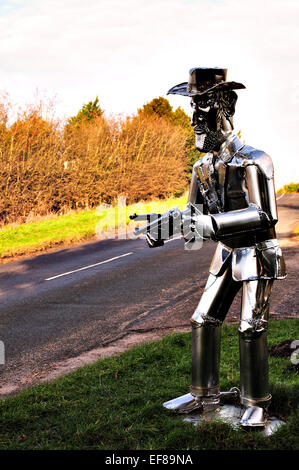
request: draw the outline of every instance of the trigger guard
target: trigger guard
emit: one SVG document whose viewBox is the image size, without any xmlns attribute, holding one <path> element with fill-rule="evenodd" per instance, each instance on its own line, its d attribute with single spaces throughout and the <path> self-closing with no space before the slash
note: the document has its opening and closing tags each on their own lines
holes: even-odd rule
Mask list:
<svg viewBox="0 0 299 470">
<path fill-rule="evenodd" d="M 152 248 L 159 247 L 164 245 L 164 240 L 160 239 L 161 240 L 156 240 L 150 237 L 149 234 L 146 234 L 146 239 L 149 247 Z"/>
</svg>

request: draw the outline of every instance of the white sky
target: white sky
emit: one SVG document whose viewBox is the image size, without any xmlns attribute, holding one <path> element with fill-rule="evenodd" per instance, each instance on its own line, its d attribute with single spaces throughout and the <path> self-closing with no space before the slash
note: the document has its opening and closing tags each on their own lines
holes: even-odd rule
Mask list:
<svg viewBox="0 0 299 470">
<path fill-rule="evenodd" d="M 189 68 L 196 66 L 216 66 L 228 68 L 228 80 L 242 81 L 246 86 L 246 90 L 240 90 L 235 119 L 236 130 L 241 129 L 243 138 L 248 144 L 266 151 L 272 156 L 275 166 L 276 186 L 299 180 L 299 140 L 298 135 L 299 77 L 299 0 L 62 0 L 0 0 L 0 59 L 1 67 L 0 90 L 8 92 L 14 102 L 32 101 L 36 88 L 50 96 L 57 95 L 59 114 L 68 116 L 76 113 L 82 104 L 99 97 L 100 104 L 107 114 L 132 114 L 146 102 L 157 96 L 166 96 L 167 90 L 172 86 L 188 79 Z M 190 109 L 189 99 L 170 95 L 168 99 L 175 108 L 180 105 L 189 113 Z"/>
</svg>

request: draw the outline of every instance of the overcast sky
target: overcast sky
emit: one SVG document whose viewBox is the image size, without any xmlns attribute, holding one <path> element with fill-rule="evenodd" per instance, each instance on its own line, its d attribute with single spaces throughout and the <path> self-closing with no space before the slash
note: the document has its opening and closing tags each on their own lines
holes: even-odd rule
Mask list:
<svg viewBox="0 0 299 470">
<path fill-rule="evenodd" d="M 299 0 L 57 0 L 0 0 L 0 60 L 1 66 L 0 91 L 7 91 L 14 102 L 31 101 L 37 88 L 51 96 L 57 95 L 57 110 L 60 115 L 68 116 L 76 113 L 82 104 L 99 97 L 100 104 L 107 114 L 132 114 L 146 102 L 157 96 L 166 96 L 167 90 L 172 86 L 188 79 L 189 68 L 196 66 L 216 66 L 228 68 L 228 80 L 242 81 L 247 88 L 238 92 L 239 97 L 235 119 L 236 130 L 241 129 L 243 138 L 248 144 L 266 151 L 272 156 L 275 166 L 276 186 L 299 180 L 299 120 L 298 116 L 299 98 L 298 80 L 299 72 Z M 169 100 L 174 107 L 181 106 L 190 113 L 189 98 L 170 96 Z"/>
</svg>

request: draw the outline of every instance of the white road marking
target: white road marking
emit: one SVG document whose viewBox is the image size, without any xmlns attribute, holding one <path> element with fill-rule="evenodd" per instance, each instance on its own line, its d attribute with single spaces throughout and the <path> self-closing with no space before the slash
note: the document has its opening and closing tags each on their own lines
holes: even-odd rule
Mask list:
<svg viewBox="0 0 299 470">
<path fill-rule="evenodd" d="M 277 199 L 276 197 L 276 201 L 280 200 L 284 195 L 285 197 L 285 193 L 281 194 Z"/>
<path fill-rule="evenodd" d="M 180 236 L 178 237 L 176 237 L 165 241 L 164 243 L 166 243 L 170 242 L 174 240 L 177 240 L 183 237 Z"/>
<path fill-rule="evenodd" d="M 131 255 L 134 252 L 130 252 L 123 254 L 106 260 L 87 266 L 71 271 L 67 272 L 45 279 L 47 281 L 53 280 L 63 276 L 65 276 L 84 270 L 88 269 L 107 263 L 111 262 L 117 259 Z"/>
</svg>

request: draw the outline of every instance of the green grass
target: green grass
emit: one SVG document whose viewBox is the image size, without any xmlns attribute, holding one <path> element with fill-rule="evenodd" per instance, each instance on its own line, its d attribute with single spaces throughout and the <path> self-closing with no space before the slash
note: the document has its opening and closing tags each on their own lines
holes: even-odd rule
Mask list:
<svg viewBox="0 0 299 470">
<path fill-rule="evenodd" d="M 270 437 L 264 437 L 257 431 L 234 430 L 229 425 L 220 422 L 208 423 L 198 427 L 182 421 L 182 417 L 174 414 L 162 408 L 162 402 L 188 392 L 190 380 L 191 360 L 191 335 L 187 333 L 166 336 L 162 340 L 133 348 L 117 356 L 105 359 L 79 369 L 71 374 L 47 384 L 43 384 L 23 392 L 16 397 L 7 399 L 0 403 L 0 449 L 78 449 L 149 450 L 166 449 L 170 450 L 231 449 L 299 449 L 299 422 L 296 412 L 299 397 L 298 386 L 298 375 L 288 370 L 290 359 L 270 357 L 270 378 L 272 395 L 271 414 L 286 420 L 287 424 Z M 224 391 L 239 384 L 238 345 L 237 326 L 223 326 L 221 386 Z M 269 347 L 284 340 L 298 338 L 299 320 L 272 321 L 269 331 Z"/>
<path fill-rule="evenodd" d="M 103 238 L 114 235 L 114 228 L 122 230 L 130 223 L 131 230 L 136 224 L 129 220 L 129 215 L 135 212 L 143 213 L 144 211 L 161 213 L 166 211 L 173 207 L 179 206 L 181 209 L 185 206 L 187 201 L 186 196 L 176 199 L 159 200 L 148 203 L 140 203 L 120 208 L 100 206 L 95 210 L 77 212 L 67 215 L 63 215 L 36 222 L 17 225 L 12 225 L 4 227 L 0 232 L 0 258 L 10 258 L 16 256 L 33 254 L 56 246 L 60 244 L 71 244 L 94 238 L 97 232 L 98 238 Z"/>
</svg>

